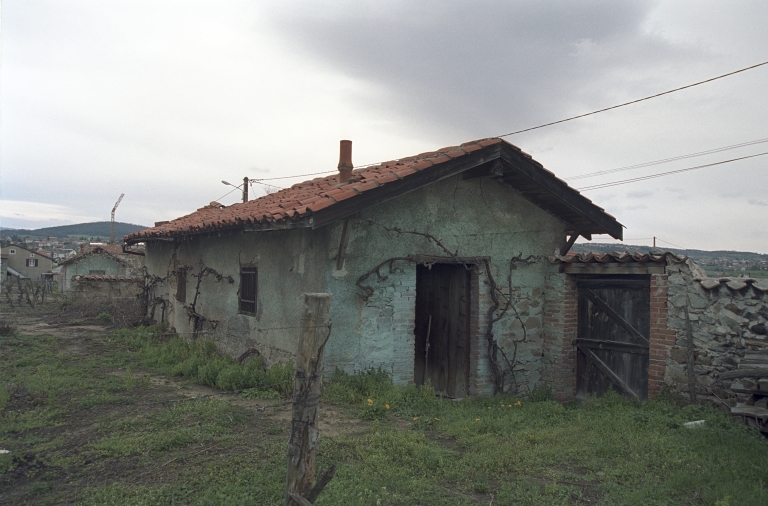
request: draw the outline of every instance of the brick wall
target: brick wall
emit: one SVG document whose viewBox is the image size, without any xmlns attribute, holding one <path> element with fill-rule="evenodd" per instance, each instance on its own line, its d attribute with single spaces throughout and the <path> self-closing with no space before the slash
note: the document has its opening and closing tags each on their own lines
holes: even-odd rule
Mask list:
<svg viewBox="0 0 768 506">
<path fill-rule="evenodd" d="M 557 399 L 562 400 L 572 399 L 575 395 L 576 383 L 576 350 L 572 342 L 577 336 L 577 291 L 574 277 L 563 274 L 552 273 L 548 276 L 545 294 L 544 319 L 544 355 L 546 362 L 546 366 L 543 377 L 545 383 L 551 386 Z"/>
<path fill-rule="evenodd" d="M 675 345 L 675 331 L 667 328 L 667 310 L 668 278 L 667 274 L 651 274 L 650 287 L 650 352 L 649 362 L 648 393 L 650 398 L 655 398 L 662 388 L 663 381 L 666 370 L 667 356 L 671 347 Z"/>
</svg>

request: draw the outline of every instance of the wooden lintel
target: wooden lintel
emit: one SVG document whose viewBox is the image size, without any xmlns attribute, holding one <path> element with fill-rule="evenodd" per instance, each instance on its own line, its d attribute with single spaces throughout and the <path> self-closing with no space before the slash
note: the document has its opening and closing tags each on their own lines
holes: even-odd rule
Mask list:
<svg viewBox="0 0 768 506">
<path fill-rule="evenodd" d="M 560 264 L 560 272 L 567 274 L 664 274 L 664 265 L 652 264 L 624 263 L 613 262 L 602 264 L 598 263 L 580 264 Z"/>
<path fill-rule="evenodd" d="M 665 273 L 665 264 L 647 264 L 610 262 L 612 263 L 565 263 L 561 264 L 561 272 L 568 274 L 588 274 L 592 275 L 597 274 L 640 275 L 661 274 Z"/>
<path fill-rule="evenodd" d="M 589 348 L 580 346 L 579 349 L 587 358 L 590 361 L 616 386 L 623 392 L 639 400 L 639 396 L 631 389 L 624 382 L 616 373 L 612 370 Z"/>
<path fill-rule="evenodd" d="M 417 264 L 435 264 L 439 263 L 448 264 L 456 264 L 475 265 L 483 263 L 489 259 L 489 257 L 445 257 L 425 255 L 410 255 L 407 257 Z"/>
<path fill-rule="evenodd" d="M 350 219 L 346 218 L 343 223 L 343 226 L 336 261 L 336 270 L 340 270 L 343 268 L 348 241 L 349 237 L 349 223 Z"/>
</svg>

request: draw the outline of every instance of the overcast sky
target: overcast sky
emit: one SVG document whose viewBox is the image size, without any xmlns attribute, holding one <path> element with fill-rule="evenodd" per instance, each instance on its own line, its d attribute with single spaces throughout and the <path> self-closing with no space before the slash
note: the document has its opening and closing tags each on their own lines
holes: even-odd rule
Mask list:
<svg viewBox="0 0 768 506">
<path fill-rule="evenodd" d="M 125 192 L 116 220 L 147 225 L 184 215 L 214 200 L 231 205 L 240 195 L 221 183 L 222 178 L 238 185 L 244 176 L 267 178 L 336 170 L 339 139 L 352 139 L 355 165 L 389 160 L 529 127 L 664 91 L 768 60 L 768 1 L 642 1 L 516 2 L 472 1 L 236 2 L 154 1 L 140 2 L 2 0 L 1 15 L 2 57 L 0 71 L 0 209 L 3 227 L 39 227 L 108 219 L 115 200 Z M 704 85 L 598 115 L 506 138 L 563 178 L 703 151 L 768 138 L 768 65 Z M 625 225 L 627 243 L 646 244 L 656 235 L 661 246 L 768 252 L 768 155 L 719 166 L 583 193 Z M 647 175 L 768 151 L 768 141 L 739 149 L 586 179 L 567 180 L 576 187 Z M 274 181 L 284 187 L 307 178 Z"/>
</svg>

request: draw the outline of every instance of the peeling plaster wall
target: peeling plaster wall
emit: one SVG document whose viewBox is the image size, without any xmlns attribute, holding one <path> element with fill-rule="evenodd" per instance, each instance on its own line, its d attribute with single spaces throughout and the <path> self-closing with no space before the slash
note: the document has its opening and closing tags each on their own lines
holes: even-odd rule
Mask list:
<svg viewBox="0 0 768 506">
<path fill-rule="evenodd" d="M 380 280 L 374 272 L 363 284 L 371 286 L 376 292 L 366 300 L 354 283 L 358 278 L 389 258 L 413 255 L 429 255 L 451 258 L 444 250 L 423 236 L 387 231 L 384 227 L 427 233 L 440 240 L 447 249 L 459 257 L 489 257 L 494 279 L 505 294 L 509 293 L 507 282 L 511 258 L 519 255 L 523 258 L 535 257 L 534 264 L 516 263 L 512 275 L 513 297 L 519 301 L 517 308 L 526 326 L 527 340 L 518 347 L 515 379 L 521 392 L 531 388 L 541 379 L 543 346 L 542 336 L 543 294 L 546 274 L 557 269 L 544 258 L 565 242 L 565 225 L 524 198 L 516 191 L 489 178 L 463 179 L 459 176 L 433 184 L 364 211 L 359 217 L 350 221 L 350 236 L 343 269 L 336 271 L 336 260 L 343 223 L 332 225 L 326 256 L 325 287 L 334 297 L 331 307 L 333 335 L 327 349 L 326 365 L 351 372 L 380 367 L 392 374 L 395 381 L 401 383 L 413 382 L 414 326 L 414 305 L 416 294 L 416 266 L 414 262 L 396 261 L 392 273 L 387 265 L 380 270 L 387 278 Z M 484 337 L 490 290 L 484 264 L 478 264 L 473 273 L 477 282 L 479 305 L 473 327 L 470 354 L 476 357 L 470 361 L 471 394 L 492 393 L 491 376 L 487 361 L 487 342 Z M 522 339 L 522 328 L 510 310 L 505 317 L 494 325 L 494 332 L 499 344 L 512 359 L 514 339 Z M 507 377 L 507 387 L 514 384 L 514 378 Z"/>
<path fill-rule="evenodd" d="M 318 269 L 307 269 L 307 265 L 320 265 L 315 258 L 320 250 L 317 241 L 322 239 L 322 234 L 313 234 L 310 230 L 298 229 L 263 233 L 240 233 L 211 237 L 193 237 L 178 243 L 150 243 L 147 248 L 147 272 L 167 280 L 156 285 L 156 295 L 168 301 L 166 319 L 180 335 L 191 336 L 193 329 L 188 309 L 195 302 L 195 312 L 206 317 L 201 334 L 212 336 L 221 350 L 236 358 L 250 349 L 257 349 L 268 363 L 290 360 L 296 350 L 302 293 L 322 291 L 322 271 Z M 258 266 L 257 312 L 255 316 L 239 314 L 240 266 Z M 176 300 L 178 281 L 175 272 L 182 268 L 186 269 L 186 302 Z M 198 278 L 203 267 L 212 268 L 224 278 L 217 280 L 215 275 L 211 274 Z M 200 278 L 199 294 L 196 302 L 195 295 Z"/>
<path fill-rule="evenodd" d="M 192 332 L 186 307 L 192 303 L 201 266 L 213 268 L 223 276 L 232 276 L 234 283 L 208 276 L 202 279 L 196 310 L 212 323 L 204 326 L 222 350 L 235 358 L 255 347 L 268 362 L 291 360 L 296 350 L 302 292 L 328 292 L 333 294 L 330 313 L 333 329 L 326 351 L 326 372 L 337 367 L 349 373 L 381 367 L 399 384 L 413 383 L 414 328 L 416 287 L 416 263 L 402 260 L 383 268 L 381 280 L 375 273 L 363 283 L 372 287 L 375 294 L 365 298 L 356 284 L 358 278 L 389 258 L 422 255 L 450 258 L 449 254 L 425 237 L 388 231 L 383 226 L 430 234 L 458 257 L 488 257 L 495 281 L 508 297 L 507 278 L 513 256 L 530 260 L 513 264 L 511 296 L 525 325 L 526 340 L 518 345 L 514 377 L 506 377 L 507 390 L 516 383 L 518 391 L 526 392 L 542 378 L 544 289 L 546 278 L 558 269 L 545 258 L 565 243 L 566 224 L 526 200 L 520 193 L 489 178 L 466 179 L 459 176 L 437 182 L 366 210 L 350 219 L 348 244 L 343 269 L 335 269 L 343 225 L 341 221 L 314 230 L 308 229 L 199 236 L 184 239 L 181 243 L 151 242 L 147 245 L 147 272 L 167 280 L 155 283 L 155 296 L 167 301 L 165 319 L 182 335 Z M 470 371 L 472 395 L 493 392 L 485 335 L 490 286 L 483 262 L 472 266 L 474 291 Z M 258 265 L 258 307 L 256 316 L 238 315 L 239 266 Z M 511 310 L 494 327 L 494 334 L 508 357 L 513 358 L 513 339 L 522 340 L 524 331 Z M 188 267 L 186 304 L 176 301 L 176 272 L 180 267 Z M 154 316 L 159 319 L 162 311 L 158 305 Z"/>
</svg>

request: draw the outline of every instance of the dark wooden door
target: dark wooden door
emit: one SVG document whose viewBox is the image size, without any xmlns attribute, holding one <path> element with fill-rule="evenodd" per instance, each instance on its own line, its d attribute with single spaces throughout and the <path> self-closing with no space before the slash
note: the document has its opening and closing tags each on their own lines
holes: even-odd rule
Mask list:
<svg viewBox="0 0 768 506">
<path fill-rule="evenodd" d="M 577 398 L 583 398 L 590 394 L 601 397 L 610 387 L 626 397 L 643 400 L 647 399 L 648 382 L 650 314 L 650 286 L 648 277 L 640 276 L 634 278 L 586 279 L 578 281 L 578 333 L 576 342 L 577 348 Z"/>
<path fill-rule="evenodd" d="M 417 384 L 431 383 L 436 393 L 455 398 L 468 396 L 469 374 L 470 273 L 463 265 L 445 264 L 434 264 L 429 267 L 421 265 L 417 267 L 414 379 Z"/>
</svg>

